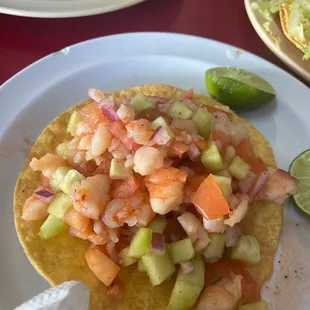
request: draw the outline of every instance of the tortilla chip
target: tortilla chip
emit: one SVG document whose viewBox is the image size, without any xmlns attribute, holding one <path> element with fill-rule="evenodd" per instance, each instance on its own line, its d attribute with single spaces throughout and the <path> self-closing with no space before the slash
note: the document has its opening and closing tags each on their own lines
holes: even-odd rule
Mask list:
<svg viewBox="0 0 310 310">
<path fill-rule="evenodd" d="M 33 146 L 23 169 L 18 178 L 14 195 L 14 215 L 17 234 L 27 256 L 38 272 L 53 285 L 70 280 L 81 280 L 89 287 L 91 296 L 90 309 L 161 309 L 166 309 L 174 283 L 175 278 L 156 287 L 152 287 L 146 274 L 138 272 L 136 265 L 121 269 L 120 276 L 125 282 L 125 296 L 120 302 L 110 302 L 105 293 L 106 288 L 89 269 L 84 258 L 85 249 L 89 246 L 89 242 L 70 236 L 66 231 L 48 240 L 41 240 L 37 234 L 43 222 L 27 222 L 22 220 L 22 211 L 24 203 L 37 187 L 40 181 L 39 173 L 32 171 L 28 165 L 33 156 L 41 157 L 47 153 L 55 153 L 55 147 L 66 139 L 66 129 L 69 118 L 72 112 L 92 101 L 88 99 L 62 113 L 44 129 Z M 252 207 L 241 226 L 243 233 L 255 236 L 260 244 L 262 259 L 260 263 L 249 268 L 255 280 L 260 284 L 271 274 L 273 267 L 273 257 L 277 247 L 282 221 L 282 213 L 281 206 L 266 202 L 256 202 Z M 185 91 L 166 85 L 146 85 L 111 93 L 118 100 L 124 97 L 133 98 L 137 91 L 147 95 L 159 96 L 171 99 L 180 98 L 184 95 Z M 233 120 L 247 123 L 250 137 L 256 154 L 260 156 L 268 166 L 276 167 L 274 156 L 270 145 L 258 131 L 249 123 L 235 115 Z M 198 105 L 211 105 L 220 103 L 204 95 L 195 94 L 193 102 Z"/>
<path fill-rule="evenodd" d="M 288 32 L 288 28 L 290 15 L 291 5 L 287 4 L 282 4 L 280 7 L 279 13 L 282 29 L 285 35 L 289 41 L 294 44 L 297 48 L 303 52 L 305 51 L 305 49 L 309 44 L 309 42 L 303 42 L 294 37 L 290 36 Z"/>
</svg>

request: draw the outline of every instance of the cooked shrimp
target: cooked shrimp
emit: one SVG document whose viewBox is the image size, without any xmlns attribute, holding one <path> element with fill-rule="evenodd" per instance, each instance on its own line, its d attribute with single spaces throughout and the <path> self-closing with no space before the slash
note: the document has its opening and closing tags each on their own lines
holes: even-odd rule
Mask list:
<svg viewBox="0 0 310 310">
<path fill-rule="evenodd" d="M 61 166 L 68 166 L 68 163 L 62 158 L 58 155 L 48 153 L 39 159 L 38 159 L 34 157 L 29 164 L 29 165 L 33 171 L 41 171 L 44 176 L 50 178 L 57 168 Z"/>
<path fill-rule="evenodd" d="M 108 242 L 106 246 L 106 249 L 109 256 L 112 260 L 114 263 L 118 263 L 119 261 L 119 257 L 117 252 L 116 251 L 115 247 L 115 243 L 111 242 Z"/>
<path fill-rule="evenodd" d="M 128 136 L 134 140 L 137 144 L 143 145 L 147 145 L 151 146 L 155 143 L 151 140 L 150 142 L 150 139 L 153 133 L 153 130 L 149 121 L 144 119 L 138 119 L 140 120 L 135 120 L 126 125 L 127 133 L 128 131 Z"/>
<path fill-rule="evenodd" d="M 82 117 L 86 120 L 86 123 L 91 131 L 92 133 L 98 127 L 99 123 L 104 122 L 108 122 L 101 109 L 96 102 L 93 102 L 83 107 L 79 112 Z"/>
<path fill-rule="evenodd" d="M 106 126 L 102 123 L 103 124 L 99 124 L 91 140 L 91 153 L 94 157 L 97 156 L 101 155 L 108 149 L 112 139 L 112 136 L 110 132 Z"/>
<path fill-rule="evenodd" d="M 216 219 L 212 220 L 208 220 L 204 218 L 203 219 L 203 226 L 205 230 L 211 233 L 223 233 L 225 230 L 224 218 Z"/>
<path fill-rule="evenodd" d="M 84 150 L 82 151 L 90 150 L 91 146 L 92 135 L 91 134 L 87 134 L 83 136 L 80 139 L 80 141 L 77 148 L 79 150 Z"/>
<path fill-rule="evenodd" d="M 206 287 L 202 293 L 198 301 L 197 310 L 234 310 L 238 302 L 242 295 L 242 290 L 241 281 L 243 277 L 240 275 L 235 275 L 231 278 L 227 277 L 228 278 L 223 278 L 218 282 Z"/>
<path fill-rule="evenodd" d="M 165 214 L 169 212 L 175 208 L 183 202 L 184 189 L 184 185 L 187 177 L 187 173 L 178 169 L 170 167 L 166 169 L 160 169 L 152 174 L 145 177 L 145 183 L 149 191 L 151 200 L 150 200 L 153 211 L 160 214 Z"/>
<path fill-rule="evenodd" d="M 76 211 L 73 207 L 70 207 L 64 215 L 64 220 L 66 224 L 80 231 L 85 231 L 87 228 L 90 222 L 90 219 Z"/>
<path fill-rule="evenodd" d="M 157 149 L 153 147 L 147 146 L 142 146 L 142 147 L 138 149 L 134 155 L 134 171 L 144 176 L 152 174 L 155 170 L 162 168 L 164 164 L 164 157 L 162 153 Z"/>
<path fill-rule="evenodd" d="M 138 190 L 131 196 L 127 198 L 123 199 L 115 199 L 110 202 L 107 207 L 105 211 L 102 219 L 107 226 L 111 228 L 115 228 L 120 227 L 126 224 L 129 226 L 146 226 L 152 219 L 156 215 L 153 211 L 149 202 L 149 198 L 148 194 Z"/>
<path fill-rule="evenodd" d="M 135 111 L 132 106 L 128 105 L 121 104 L 117 111 L 117 114 L 120 120 L 125 124 L 127 124 L 135 119 Z"/>
<path fill-rule="evenodd" d="M 186 212 L 177 218 L 177 219 L 185 231 L 186 233 L 193 243 L 198 239 L 198 230 L 202 225 L 198 218 L 193 214 L 189 212 Z"/>
<path fill-rule="evenodd" d="M 127 131 L 123 123 L 119 122 L 112 122 L 111 124 L 110 122 L 109 129 L 110 131 L 114 137 L 119 139 L 125 146 L 129 151 L 132 151 L 138 148 L 139 147 L 138 144 L 135 143 L 132 138 L 128 137 Z"/>
<path fill-rule="evenodd" d="M 22 219 L 26 221 L 38 221 L 46 219 L 48 215 L 48 210 L 47 212 L 48 207 L 48 203 L 42 201 L 34 192 L 26 201 L 23 207 L 22 215 Z"/>
<path fill-rule="evenodd" d="M 265 200 L 281 204 L 291 195 L 295 194 L 297 190 L 297 180 L 284 170 L 278 169 L 276 171 L 269 169 L 270 175 L 266 182 L 258 194 L 255 198 L 255 200 Z"/>
<path fill-rule="evenodd" d="M 240 222 L 245 216 L 247 212 L 248 208 L 248 200 L 244 199 L 243 198 L 237 208 L 233 210 L 229 218 L 224 221 L 224 224 L 232 227 L 236 224 Z"/>
<path fill-rule="evenodd" d="M 83 215 L 92 219 L 98 219 L 105 208 L 109 200 L 109 196 L 110 182 L 108 176 L 102 174 L 98 174 L 87 178 L 80 183 L 76 181 L 71 187 L 70 194 L 70 198 L 74 208 Z"/>
<path fill-rule="evenodd" d="M 113 138 L 109 147 L 108 150 L 112 155 L 115 158 L 120 159 L 124 159 L 129 155 L 129 151 L 126 147 L 122 142 L 121 140 L 117 138 Z"/>
</svg>

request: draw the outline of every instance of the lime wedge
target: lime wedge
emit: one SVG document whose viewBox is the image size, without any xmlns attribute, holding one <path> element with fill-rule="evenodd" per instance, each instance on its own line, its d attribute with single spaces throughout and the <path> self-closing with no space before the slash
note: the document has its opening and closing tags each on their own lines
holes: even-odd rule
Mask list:
<svg viewBox="0 0 310 310">
<path fill-rule="evenodd" d="M 215 67 L 217 68 L 212 68 L 206 71 L 205 76 L 206 86 L 210 95 L 218 100 L 225 105 L 228 105 L 232 110 L 239 111 L 250 111 L 255 110 L 268 103 L 276 96 L 275 91 L 269 83 L 257 75 L 241 69 L 230 67 Z"/>
<path fill-rule="evenodd" d="M 292 200 L 297 208 L 302 211 L 306 214 L 310 216 L 310 148 L 297 156 L 292 162 L 289 168 L 289 173 L 293 176 L 298 180 L 297 185 L 297 193 L 292 196 Z"/>
</svg>

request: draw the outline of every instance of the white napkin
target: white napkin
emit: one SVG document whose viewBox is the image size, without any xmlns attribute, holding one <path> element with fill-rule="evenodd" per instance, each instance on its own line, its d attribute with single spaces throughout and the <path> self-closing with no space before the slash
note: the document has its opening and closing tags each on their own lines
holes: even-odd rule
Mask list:
<svg viewBox="0 0 310 310">
<path fill-rule="evenodd" d="M 41 293 L 30 300 L 24 303 L 14 310 L 88 310 L 89 304 L 89 291 L 87 287 L 81 282 L 75 281 L 70 281 L 62 283 L 61 285 L 51 288 Z"/>
</svg>

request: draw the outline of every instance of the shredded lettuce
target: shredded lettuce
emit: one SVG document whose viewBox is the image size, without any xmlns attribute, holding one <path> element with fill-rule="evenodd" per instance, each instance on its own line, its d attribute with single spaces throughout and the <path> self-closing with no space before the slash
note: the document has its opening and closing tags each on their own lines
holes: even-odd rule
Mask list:
<svg viewBox="0 0 310 310">
<path fill-rule="evenodd" d="M 306 60 L 310 59 L 310 46 L 307 46 L 304 51 L 304 54 L 303 59 Z"/>
<path fill-rule="evenodd" d="M 259 11 L 263 17 L 264 16 L 267 21 L 270 21 L 272 15 L 278 13 L 281 5 L 285 3 L 290 5 L 290 17 L 288 23 L 288 34 L 295 39 L 304 45 L 308 45 L 310 40 L 310 0 L 257 0 L 251 3 L 252 9 Z M 305 48 L 305 53 L 303 59 L 310 59 L 310 45 Z M 269 31 L 269 23 L 265 22 L 263 26 L 268 33 Z"/>
</svg>

